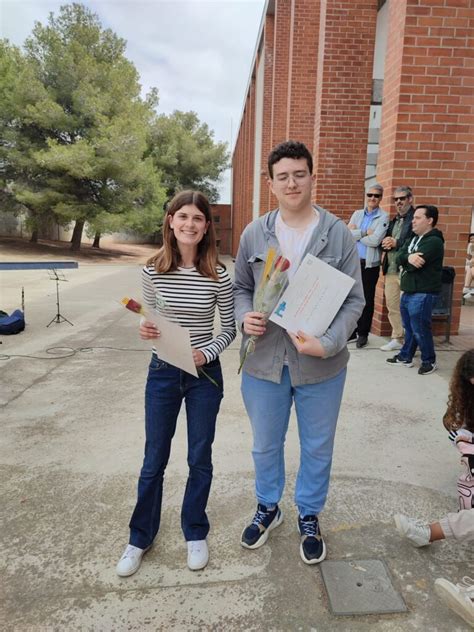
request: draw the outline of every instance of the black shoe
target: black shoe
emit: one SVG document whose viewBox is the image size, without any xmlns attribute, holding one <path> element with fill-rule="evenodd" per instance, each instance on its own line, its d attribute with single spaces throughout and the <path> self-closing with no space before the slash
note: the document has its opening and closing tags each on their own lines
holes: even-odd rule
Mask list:
<svg viewBox="0 0 474 632">
<path fill-rule="evenodd" d="M 408 360 L 404 360 L 400 358 L 399 353 L 391 358 L 386 359 L 386 362 L 393 365 L 404 366 L 404 367 L 409 368 L 413 366 L 413 362 Z"/>
<path fill-rule="evenodd" d="M 301 536 L 300 553 L 302 560 L 307 564 L 315 564 L 324 560 L 326 556 L 326 547 L 320 531 L 318 517 L 315 515 L 309 515 L 302 517 L 298 516 L 298 529 Z"/>
<path fill-rule="evenodd" d="M 368 337 L 366 336 L 360 335 L 357 337 L 356 346 L 357 348 L 361 348 L 365 347 L 368 343 Z"/>
<path fill-rule="evenodd" d="M 266 506 L 258 503 L 257 510 L 251 523 L 246 527 L 242 533 L 241 540 L 241 545 L 246 548 L 255 549 L 265 544 L 269 536 L 270 531 L 280 525 L 283 519 L 282 513 L 277 504 L 273 509 L 269 510 Z"/>
<path fill-rule="evenodd" d="M 427 375 L 432 373 L 436 371 L 437 367 L 436 363 L 430 364 L 432 363 L 422 363 L 418 371 L 418 374 L 423 375 Z"/>
</svg>

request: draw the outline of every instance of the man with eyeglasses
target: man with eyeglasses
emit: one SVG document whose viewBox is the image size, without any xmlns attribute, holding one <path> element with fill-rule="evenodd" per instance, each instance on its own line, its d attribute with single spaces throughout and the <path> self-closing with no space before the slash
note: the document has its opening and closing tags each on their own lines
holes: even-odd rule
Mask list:
<svg viewBox="0 0 474 632">
<path fill-rule="evenodd" d="M 385 253 L 382 262 L 382 272 L 385 276 L 384 294 L 388 311 L 388 317 L 392 328 L 391 340 L 380 348 L 383 351 L 396 351 L 402 349 L 404 338 L 404 333 L 400 311 L 400 275 L 396 260 L 396 256 L 406 242 L 413 238 L 412 222 L 414 213 L 412 189 L 408 186 L 400 186 L 395 189 L 393 199 L 397 215 L 389 223 L 387 233 L 381 245 Z"/>
<path fill-rule="evenodd" d="M 373 317 L 376 286 L 378 282 L 381 259 L 381 252 L 380 245 L 386 233 L 389 221 L 388 216 L 380 207 L 380 202 L 383 196 L 383 187 L 378 184 L 373 184 L 366 194 L 366 204 L 365 208 L 354 212 L 349 222 L 348 226 L 356 243 L 359 256 L 365 301 L 365 307 L 358 321 L 356 329 L 349 338 L 349 342 L 355 341 L 357 348 L 362 348 L 367 345 Z"/>
<path fill-rule="evenodd" d="M 288 140 L 274 148 L 268 158 L 269 186 L 278 201 L 278 208 L 263 215 L 249 224 L 242 233 L 235 265 L 235 305 L 236 317 L 243 332 L 241 354 L 250 335 L 257 337 L 254 353 L 248 356 L 243 367 L 241 391 L 252 428 L 257 511 L 242 532 L 241 545 L 248 549 L 256 549 L 265 544 L 271 531 L 282 523 L 282 513 L 279 505 L 285 486 L 284 448 L 291 408 L 295 406 L 300 444 L 300 464 L 295 486 L 295 501 L 298 511 L 297 525 L 300 536 L 299 553 L 305 564 L 317 564 L 326 557 L 326 546 L 321 533 L 318 516 L 325 504 L 328 489 L 335 433 L 349 358 L 346 342 L 362 311 L 364 302 L 357 251 L 350 233 L 342 220 L 320 207 L 312 204 L 313 162 L 311 154 L 303 143 Z M 291 262 L 288 271 L 290 281 L 305 255 L 309 253 L 355 279 L 355 283 L 327 331 L 319 338 L 300 332 L 298 338 L 265 318 L 264 314 L 254 311 L 254 296 L 264 270 L 266 256 L 271 246 Z"/>
</svg>

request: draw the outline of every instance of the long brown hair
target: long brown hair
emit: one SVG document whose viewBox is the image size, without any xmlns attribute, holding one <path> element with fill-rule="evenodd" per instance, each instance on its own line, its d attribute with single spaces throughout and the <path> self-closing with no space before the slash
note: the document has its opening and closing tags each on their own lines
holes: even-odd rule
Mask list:
<svg viewBox="0 0 474 632">
<path fill-rule="evenodd" d="M 455 430 L 465 426 L 469 431 L 474 432 L 474 385 L 470 381 L 474 376 L 474 349 L 470 349 L 463 354 L 456 363 L 450 383 L 450 390 L 448 400 L 448 407 L 443 419 L 444 426 L 449 430 Z"/>
<path fill-rule="evenodd" d="M 168 204 L 163 224 L 163 245 L 157 253 L 147 261 L 147 265 L 153 265 L 157 273 L 165 273 L 177 270 L 181 258 L 176 238 L 169 224 L 169 220 L 178 210 L 187 205 L 195 205 L 204 215 L 209 224 L 206 232 L 198 245 L 196 257 L 194 263 L 199 273 L 206 277 L 218 280 L 217 266 L 226 267 L 218 260 L 215 231 L 210 205 L 206 196 L 202 192 L 191 190 L 187 190 L 177 193 Z"/>
</svg>

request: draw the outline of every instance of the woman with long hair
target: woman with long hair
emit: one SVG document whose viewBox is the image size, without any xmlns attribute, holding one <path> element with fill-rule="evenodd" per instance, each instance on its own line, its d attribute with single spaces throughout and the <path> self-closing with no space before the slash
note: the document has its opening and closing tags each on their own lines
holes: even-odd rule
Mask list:
<svg viewBox="0 0 474 632">
<path fill-rule="evenodd" d="M 209 555 L 206 538 L 210 529 L 206 509 L 212 478 L 212 444 L 214 439 L 216 420 L 223 394 L 223 385 L 219 354 L 234 340 L 236 333 L 234 317 L 232 284 L 223 264 L 218 261 L 215 233 L 209 201 L 201 192 L 184 191 L 177 194 L 169 204 L 163 223 L 163 246 L 145 265 L 142 275 L 144 301 L 149 308 L 162 310 L 190 331 L 193 358 L 199 373 L 196 377 L 161 360 L 153 348 L 145 390 L 145 432 L 146 436 L 144 460 L 138 483 L 138 499 L 131 518 L 129 543 L 117 565 L 118 576 L 130 576 L 138 570 L 144 554 L 151 547 L 160 525 L 164 470 L 167 465 L 180 407 L 185 401 L 187 424 L 189 473 L 181 511 L 181 525 L 188 548 L 188 568 L 198 570 L 207 565 Z M 145 340 L 157 339 L 161 334 L 153 323 L 145 320 L 140 326 L 140 337 Z M 219 309 L 221 332 L 213 336 L 215 308 Z"/>
</svg>

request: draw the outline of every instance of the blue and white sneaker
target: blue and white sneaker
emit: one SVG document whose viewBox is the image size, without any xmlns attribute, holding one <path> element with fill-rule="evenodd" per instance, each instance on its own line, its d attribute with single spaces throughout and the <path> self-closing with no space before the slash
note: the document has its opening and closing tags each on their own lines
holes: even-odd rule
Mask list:
<svg viewBox="0 0 474 632">
<path fill-rule="evenodd" d="M 302 560 L 307 564 L 314 564 L 319 563 L 325 559 L 327 553 L 325 544 L 320 530 L 318 517 L 315 515 L 308 515 L 303 517 L 298 516 L 298 530 L 301 536 L 300 553 Z"/>
<path fill-rule="evenodd" d="M 279 526 L 283 520 L 283 515 L 277 504 L 272 510 L 262 504 L 258 504 L 256 512 L 252 521 L 243 531 L 241 537 L 241 545 L 246 548 L 251 549 L 255 549 L 261 547 L 268 539 L 270 531 Z"/>
</svg>

